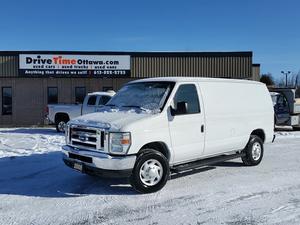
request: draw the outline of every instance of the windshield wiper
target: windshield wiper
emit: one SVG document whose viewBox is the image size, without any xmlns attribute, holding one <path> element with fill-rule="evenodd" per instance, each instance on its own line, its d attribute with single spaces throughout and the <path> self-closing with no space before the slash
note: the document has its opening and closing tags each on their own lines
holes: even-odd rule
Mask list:
<svg viewBox="0 0 300 225">
<path fill-rule="evenodd" d="M 135 105 L 124 105 L 120 107 L 136 108 L 137 108 L 143 111 L 148 111 L 150 110 L 143 107 Z"/>
</svg>

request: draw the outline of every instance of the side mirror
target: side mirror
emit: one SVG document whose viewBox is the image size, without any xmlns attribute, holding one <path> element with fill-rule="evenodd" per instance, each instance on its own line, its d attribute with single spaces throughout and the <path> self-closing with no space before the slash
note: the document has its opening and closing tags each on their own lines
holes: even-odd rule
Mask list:
<svg viewBox="0 0 300 225">
<path fill-rule="evenodd" d="M 178 102 L 176 106 L 176 109 L 173 109 L 171 106 L 171 114 L 172 116 L 186 114 L 188 109 L 188 103 L 184 102 Z"/>
</svg>

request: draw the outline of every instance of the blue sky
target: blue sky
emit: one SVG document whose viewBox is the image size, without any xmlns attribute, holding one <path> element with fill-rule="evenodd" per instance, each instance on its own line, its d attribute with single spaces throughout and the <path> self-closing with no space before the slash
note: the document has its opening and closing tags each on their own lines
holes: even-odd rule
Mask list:
<svg viewBox="0 0 300 225">
<path fill-rule="evenodd" d="M 254 51 L 254 63 L 261 63 L 261 73 L 271 72 L 275 77 L 280 77 L 280 70 L 290 70 L 296 74 L 300 69 L 300 1 L 296 0 L 189 0 L 182 1 L 174 0 L 150 0 L 128 1 L 122 0 L 116 1 L 112 0 L 104 1 L 99 0 L 71 1 L 63 0 L 41 1 L 25 0 L 27 1 L 1 0 L 0 15 L 0 50 L 81 50 L 100 51 L 104 50 L 127 51 Z"/>
</svg>

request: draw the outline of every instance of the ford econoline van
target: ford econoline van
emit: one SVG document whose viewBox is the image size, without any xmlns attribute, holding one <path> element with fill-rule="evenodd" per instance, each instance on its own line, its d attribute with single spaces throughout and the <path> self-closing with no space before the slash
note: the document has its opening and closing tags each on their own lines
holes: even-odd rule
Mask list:
<svg viewBox="0 0 300 225">
<path fill-rule="evenodd" d="M 63 148 L 63 159 L 66 165 L 87 174 L 112 177 L 128 177 L 133 188 L 142 193 L 148 193 L 157 191 L 164 187 L 172 172 L 183 171 L 215 163 L 240 157 L 246 166 L 255 166 L 261 162 L 264 152 L 264 144 L 272 142 L 274 135 L 274 114 L 272 101 L 269 93 L 265 85 L 259 82 L 243 80 L 203 78 L 171 77 L 153 78 L 133 81 L 123 86 L 109 102 L 97 112 L 76 118 L 69 122 L 66 129 L 66 144 Z"/>
</svg>

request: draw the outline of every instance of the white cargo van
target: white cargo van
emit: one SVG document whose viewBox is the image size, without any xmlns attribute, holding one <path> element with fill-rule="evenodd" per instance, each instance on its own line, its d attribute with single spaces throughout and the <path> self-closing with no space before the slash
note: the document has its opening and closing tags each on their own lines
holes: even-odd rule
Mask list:
<svg viewBox="0 0 300 225">
<path fill-rule="evenodd" d="M 72 120 L 68 124 L 66 134 L 66 144 L 63 148 L 63 159 L 65 164 L 84 173 L 113 177 L 128 176 L 132 186 L 139 192 L 146 193 L 158 191 L 165 185 L 172 171 L 176 172 L 187 170 L 214 163 L 240 157 L 246 166 L 258 165 L 261 161 L 263 156 L 263 145 L 274 140 L 274 114 L 272 101 L 269 93 L 265 85 L 258 82 L 242 80 L 200 78 L 168 77 L 145 79 L 131 82 L 125 85 L 106 105 L 100 112 L 85 115 Z"/>
</svg>

